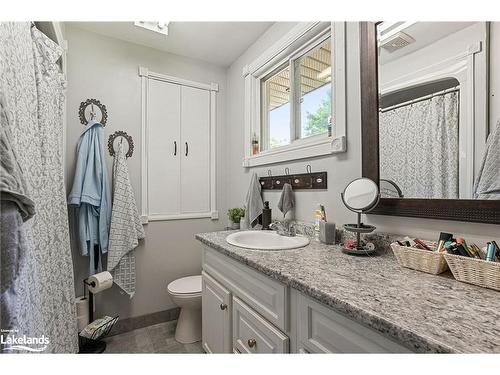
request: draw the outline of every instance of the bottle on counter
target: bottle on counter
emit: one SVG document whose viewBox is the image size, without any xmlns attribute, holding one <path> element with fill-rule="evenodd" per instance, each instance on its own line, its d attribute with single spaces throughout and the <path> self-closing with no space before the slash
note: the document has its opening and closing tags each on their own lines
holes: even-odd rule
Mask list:
<svg viewBox="0 0 500 375">
<path fill-rule="evenodd" d="M 315 210 L 313 214 L 314 218 L 314 227 L 315 239 L 319 241 L 320 237 L 320 224 L 322 220 L 322 214 L 321 210 L 317 209 L 318 210 Z"/>
<path fill-rule="evenodd" d="M 269 202 L 267 201 L 264 202 L 264 207 L 262 213 L 262 228 L 263 230 L 267 230 L 271 229 L 269 227 L 272 221 L 272 211 L 269 206 Z"/>
<path fill-rule="evenodd" d="M 257 136 L 255 132 L 253 135 L 251 145 L 252 143 L 252 155 L 257 155 L 259 152 L 259 141 Z"/>
</svg>

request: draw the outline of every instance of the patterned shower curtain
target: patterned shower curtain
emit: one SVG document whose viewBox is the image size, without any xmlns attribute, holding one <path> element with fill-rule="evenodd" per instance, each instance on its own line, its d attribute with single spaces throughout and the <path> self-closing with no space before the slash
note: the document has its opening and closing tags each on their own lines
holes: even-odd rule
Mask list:
<svg viewBox="0 0 500 375">
<path fill-rule="evenodd" d="M 73 353 L 78 351 L 77 329 L 74 303 L 75 295 L 63 172 L 63 129 L 64 79 L 57 64 L 62 52 L 60 47 L 29 23 L 0 22 L 0 89 L 5 101 L 7 118 L 16 151 L 27 182 L 30 198 L 35 202 L 35 215 L 23 225 L 26 235 L 26 255 L 20 267 L 20 275 L 16 281 L 16 297 L 13 309 L 15 336 L 39 337 L 44 336 L 50 340 L 44 352 L 61 353 Z"/>
<path fill-rule="evenodd" d="M 453 92 L 394 109 L 380 114 L 379 122 L 380 142 L 380 178 L 394 181 L 400 187 L 405 198 L 442 198 L 457 199 L 459 195 L 458 156 L 459 121 L 458 104 L 458 92 Z"/>
</svg>

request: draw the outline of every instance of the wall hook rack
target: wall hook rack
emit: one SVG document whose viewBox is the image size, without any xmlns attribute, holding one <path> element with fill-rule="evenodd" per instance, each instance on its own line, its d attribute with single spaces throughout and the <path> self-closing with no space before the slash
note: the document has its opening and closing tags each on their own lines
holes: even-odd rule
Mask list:
<svg viewBox="0 0 500 375">
<path fill-rule="evenodd" d="M 104 127 L 106 124 L 108 116 L 106 106 L 96 99 L 91 98 L 84 101 L 80 103 L 79 110 L 79 117 L 81 124 L 86 125 L 88 124 L 89 120 L 85 117 L 85 113 L 86 109 L 90 104 L 91 108 L 91 112 L 90 115 L 91 119 L 95 119 L 94 105 L 98 107 L 101 113 L 101 118 L 99 122 Z"/>
<path fill-rule="evenodd" d="M 108 148 L 110 156 L 114 156 L 115 155 L 114 146 L 114 142 L 117 137 L 122 137 L 126 139 L 129 147 L 126 156 L 126 158 L 132 157 L 134 149 L 134 145 L 133 138 L 125 132 L 123 131 L 116 131 L 108 137 Z"/>
<path fill-rule="evenodd" d="M 285 183 L 289 183 L 294 190 L 323 190 L 327 189 L 327 172 L 312 172 L 309 164 L 306 168 L 307 173 L 297 174 L 290 174 L 288 166 L 285 169 L 285 175 L 277 176 L 272 176 L 269 169 L 268 172 L 268 176 L 258 178 L 262 190 L 281 190 Z"/>
</svg>

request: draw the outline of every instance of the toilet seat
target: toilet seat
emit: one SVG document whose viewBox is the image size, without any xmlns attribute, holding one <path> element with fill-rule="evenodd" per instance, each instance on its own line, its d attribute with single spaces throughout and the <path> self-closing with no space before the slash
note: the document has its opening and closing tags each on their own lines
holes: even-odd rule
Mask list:
<svg viewBox="0 0 500 375">
<path fill-rule="evenodd" d="M 184 296 L 196 296 L 201 294 L 202 290 L 202 278 L 200 274 L 195 276 L 191 276 L 185 277 L 175 280 L 168 284 L 167 288 L 170 293 L 175 295 Z"/>
</svg>

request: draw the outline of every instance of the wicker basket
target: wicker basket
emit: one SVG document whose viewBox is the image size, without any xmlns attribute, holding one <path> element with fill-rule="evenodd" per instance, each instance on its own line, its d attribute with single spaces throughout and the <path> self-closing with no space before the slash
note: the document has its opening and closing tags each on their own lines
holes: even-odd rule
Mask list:
<svg viewBox="0 0 500 375">
<path fill-rule="evenodd" d="M 500 291 L 500 263 L 491 261 L 488 262 L 483 260 L 450 254 L 445 254 L 446 261 L 456 280 Z"/>
<path fill-rule="evenodd" d="M 392 243 L 391 246 L 393 252 L 396 257 L 399 264 L 404 267 L 428 273 L 436 275 L 448 270 L 448 265 L 444 257 L 444 254 L 433 251 L 428 251 L 399 245 L 396 243 Z M 425 243 L 429 245 L 430 241 Z"/>
</svg>

